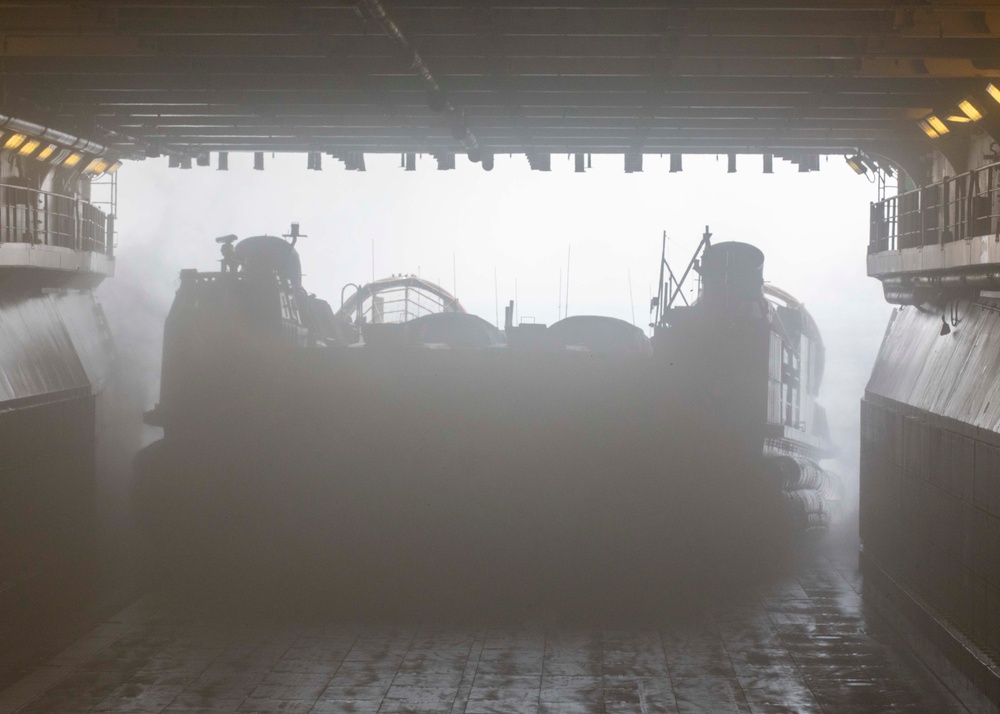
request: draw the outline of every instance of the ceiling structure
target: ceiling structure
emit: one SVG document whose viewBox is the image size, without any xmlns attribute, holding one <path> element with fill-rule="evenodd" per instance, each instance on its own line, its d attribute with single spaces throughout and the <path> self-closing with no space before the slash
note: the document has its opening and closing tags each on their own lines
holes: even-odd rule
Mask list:
<svg viewBox="0 0 1000 714">
<path fill-rule="evenodd" d="M 947 117 L 964 97 L 972 97 L 987 115 L 978 125 L 1000 138 L 1000 104 L 984 94 L 991 80 L 1000 84 L 1000 2 L 949 0 L 502 0 L 282 0 L 102 0 L 0 0 L 0 112 L 103 143 L 126 156 L 169 154 L 191 157 L 214 151 L 326 152 L 345 159 L 366 152 L 419 152 L 446 158 L 462 152 L 476 160 L 496 154 L 525 153 L 538 169 L 559 153 L 617 153 L 639 171 L 642 153 L 767 153 L 787 157 L 863 150 L 905 161 L 937 147 L 917 123 L 932 112 Z M 955 123 L 949 142 L 967 129 Z"/>
</svg>

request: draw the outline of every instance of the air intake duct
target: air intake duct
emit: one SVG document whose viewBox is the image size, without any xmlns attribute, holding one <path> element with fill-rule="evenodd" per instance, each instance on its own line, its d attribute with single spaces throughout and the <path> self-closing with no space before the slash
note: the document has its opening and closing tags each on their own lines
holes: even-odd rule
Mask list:
<svg viewBox="0 0 1000 714">
<path fill-rule="evenodd" d="M 702 299 L 709 305 L 722 306 L 750 302 L 758 302 L 763 300 L 763 268 L 764 256 L 762 252 L 752 245 L 740 242 L 724 242 L 707 247 L 703 255 L 700 270 L 703 282 Z"/>
</svg>

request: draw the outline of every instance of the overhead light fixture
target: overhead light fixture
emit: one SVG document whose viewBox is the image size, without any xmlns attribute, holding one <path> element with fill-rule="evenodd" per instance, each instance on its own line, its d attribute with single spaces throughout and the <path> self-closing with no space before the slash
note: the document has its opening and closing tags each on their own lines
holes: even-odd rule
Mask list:
<svg viewBox="0 0 1000 714">
<path fill-rule="evenodd" d="M 322 170 L 322 153 L 313 151 L 307 153 L 307 170 L 313 170 L 318 171 Z"/>
<path fill-rule="evenodd" d="M 346 170 L 362 172 L 366 170 L 365 161 L 363 152 L 349 152 L 342 157 Z"/>
<path fill-rule="evenodd" d="M 179 167 L 184 170 L 191 169 L 192 167 L 192 158 L 189 156 L 185 156 L 180 159 L 180 163 Z"/>
<path fill-rule="evenodd" d="M 547 153 L 528 153 L 527 157 L 531 170 L 538 171 L 547 172 L 551 170 L 551 155 Z"/>
<path fill-rule="evenodd" d="M 862 158 L 858 153 L 854 155 L 846 158 L 845 160 L 847 164 L 856 174 L 861 175 L 867 174 L 868 169 L 865 165 Z"/>
<path fill-rule="evenodd" d="M 119 160 L 114 162 L 107 168 L 106 173 L 113 174 L 117 172 L 121 167 L 123 162 Z"/>
<path fill-rule="evenodd" d="M 941 135 L 929 123 L 929 122 L 925 120 L 918 121 L 918 125 L 921 129 L 928 137 L 933 138 L 937 138 Z"/>
<path fill-rule="evenodd" d="M 635 152 L 633 153 L 626 153 L 624 157 L 624 169 L 626 173 L 635 173 L 643 171 L 643 154 L 639 152 Z"/>
<path fill-rule="evenodd" d="M 40 145 L 40 141 L 32 139 L 27 141 L 20 146 L 19 153 L 23 155 L 29 155 L 33 153 Z"/>
<path fill-rule="evenodd" d="M 456 166 L 454 153 L 447 153 L 435 154 L 438 170 L 454 170 Z M 486 155 L 484 154 L 481 160 L 484 162 L 484 169 L 485 167 Z"/>
<path fill-rule="evenodd" d="M 927 117 L 925 121 L 940 135 L 944 135 L 950 131 L 945 122 L 935 115 L 932 114 Z"/>
<path fill-rule="evenodd" d="M 210 166 L 210 152 L 201 152 L 196 157 L 196 165 L 200 167 L 205 167 Z"/>
<path fill-rule="evenodd" d="M 17 149 L 27 138 L 24 134 L 14 133 L 5 141 L 3 149 Z"/>
<path fill-rule="evenodd" d="M 996 101 L 1000 104 L 1000 87 L 998 87 L 992 83 L 987 85 L 986 92 Z"/>
<path fill-rule="evenodd" d="M 736 155 L 731 153 L 727 155 L 727 162 L 728 164 L 727 169 L 727 173 L 737 173 L 736 159 Z"/>
<path fill-rule="evenodd" d="M 973 121 L 968 117 L 964 115 L 950 115 L 946 117 L 946 121 L 954 123 L 969 123 Z"/>
<path fill-rule="evenodd" d="M 70 153 L 63 162 L 63 166 L 74 167 L 79 163 L 82 158 L 81 154 L 75 153 Z"/>
<path fill-rule="evenodd" d="M 46 160 L 54 153 L 57 148 L 57 146 L 53 144 L 49 144 L 48 146 L 42 149 L 36 157 L 39 160 Z"/>
<path fill-rule="evenodd" d="M 263 171 L 264 169 L 264 153 L 259 151 L 254 153 L 254 164 L 253 166 L 254 170 Z"/>
<path fill-rule="evenodd" d="M 583 153 L 578 153 L 574 155 L 575 171 L 577 173 L 581 173 L 585 172 L 585 157 Z"/>
<path fill-rule="evenodd" d="M 222 171 L 228 171 L 228 152 L 219 152 L 217 159 L 217 170 Z"/>
<path fill-rule="evenodd" d="M 674 173 L 681 172 L 683 167 L 682 166 L 682 154 L 670 154 L 669 167 L 669 172 Z"/>
<path fill-rule="evenodd" d="M 412 153 L 406 153 L 404 157 L 404 170 L 409 172 L 416 171 L 416 154 L 411 152 Z"/>
<path fill-rule="evenodd" d="M 763 154 L 763 174 L 773 174 L 773 154 Z"/>
<path fill-rule="evenodd" d="M 102 174 L 108 167 L 108 163 L 100 158 L 94 158 L 85 168 L 83 173 L 96 174 Z"/>
<path fill-rule="evenodd" d="M 977 121 L 983 117 L 982 112 L 974 105 L 970 99 L 966 98 L 958 104 L 958 107 L 967 118 L 972 121 Z"/>
<path fill-rule="evenodd" d="M 815 171 L 819 171 L 819 154 L 803 154 L 798 157 L 798 169 L 799 173 L 805 173 Z"/>
<path fill-rule="evenodd" d="M 482 158 L 481 163 L 483 170 L 488 172 L 493 170 L 495 163 L 494 154 L 488 152 L 483 154 Z"/>
</svg>

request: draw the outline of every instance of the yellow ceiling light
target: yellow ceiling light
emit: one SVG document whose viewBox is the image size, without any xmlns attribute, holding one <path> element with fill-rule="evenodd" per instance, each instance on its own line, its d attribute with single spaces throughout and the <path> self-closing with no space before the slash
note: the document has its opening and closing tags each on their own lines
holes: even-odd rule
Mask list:
<svg viewBox="0 0 1000 714">
<path fill-rule="evenodd" d="M 103 173 L 108 167 L 108 163 L 102 159 L 96 158 L 89 163 L 85 169 L 86 172 L 97 174 Z"/>
<path fill-rule="evenodd" d="M 9 137 L 5 143 L 3 148 L 8 149 L 15 149 L 19 147 L 27 138 L 24 134 L 14 133 Z"/>
<path fill-rule="evenodd" d="M 945 123 L 945 122 L 935 115 L 931 114 L 926 118 L 926 122 L 940 135 L 947 134 L 950 130 Z"/>
<path fill-rule="evenodd" d="M 36 158 L 40 160 L 45 160 L 49 158 L 57 148 L 55 144 L 49 144 L 46 148 L 42 149 L 39 153 Z"/>
<path fill-rule="evenodd" d="M 991 83 L 987 85 L 986 91 L 990 94 L 990 96 L 1000 104 L 1000 88 L 995 85 Z"/>
<path fill-rule="evenodd" d="M 108 167 L 106 172 L 110 174 L 115 174 L 122 165 L 122 161 L 116 161 Z"/>
<path fill-rule="evenodd" d="M 954 123 L 970 123 L 972 120 L 966 116 L 962 115 L 951 115 L 946 117 L 946 121 Z"/>
<path fill-rule="evenodd" d="M 919 126 L 926 135 L 931 138 L 937 138 L 941 135 L 925 120 L 921 120 L 918 124 Z"/>
<path fill-rule="evenodd" d="M 19 153 L 23 155 L 29 155 L 35 151 L 40 145 L 40 141 L 31 139 L 25 142 L 19 149 Z"/>
<path fill-rule="evenodd" d="M 864 165 L 862 157 L 858 154 L 844 158 L 847 164 L 853 171 L 859 175 L 867 174 L 867 167 Z"/>
<path fill-rule="evenodd" d="M 82 158 L 81 154 L 75 153 L 71 153 L 64 161 L 62 165 L 72 167 L 78 164 Z"/>
<path fill-rule="evenodd" d="M 967 118 L 972 121 L 977 121 L 982 118 L 983 114 L 979 110 L 969 99 L 965 99 L 958 104 L 958 107 Z"/>
</svg>

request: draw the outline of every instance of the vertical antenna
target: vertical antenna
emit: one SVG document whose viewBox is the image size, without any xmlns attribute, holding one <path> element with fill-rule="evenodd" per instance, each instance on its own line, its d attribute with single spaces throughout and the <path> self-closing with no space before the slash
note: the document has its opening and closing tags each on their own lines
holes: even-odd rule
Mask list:
<svg viewBox="0 0 1000 714">
<path fill-rule="evenodd" d="M 557 320 L 562 320 L 562 305 L 563 287 L 562 280 L 563 276 L 561 266 L 559 272 L 559 295 L 557 303 Z"/>
<path fill-rule="evenodd" d="M 649 304 L 652 304 L 652 298 L 653 300 L 652 291 L 652 287 L 651 282 L 648 287 Z M 650 325 L 647 329 L 647 333 L 652 337 L 654 328 Z"/>
<path fill-rule="evenodd" d="M 564 315 L 568 318 L 568 303 L 570 280 L 570 270 L 571 250 L 571 246 L 568 245 L 566 278 L 566 285 L 564 307 Z"/>
<path fill-rule="evenodd" d="M 668 238 L 666 229 L 664 230 L 662 238 L 661 259 L 658 288 L 658 296 L 655 317 L 655 322 L 659 324 L 664 307 L 663 304 L 664 300 L 669 298 L 669 288 L 665 297 L 664 292 L 664 275 L 667 262 L 667 242 Z"/>
<path fill-rule="evenodd" d="M 632 323 L 635 327 L 635 314 L 633 294 L 632 287 L 631 274 L 629 269 L 628 272 L 628 278 L 630 301 L 632 317 Z"/>
<path fill-rule="evenodd" d="M 495 265 L 495 305 L 496 307 L 495 320 L 497 328 L 499 329 L 499 307 L 498 288 L 498 284 L 497 269 Z"/>
</svg>

